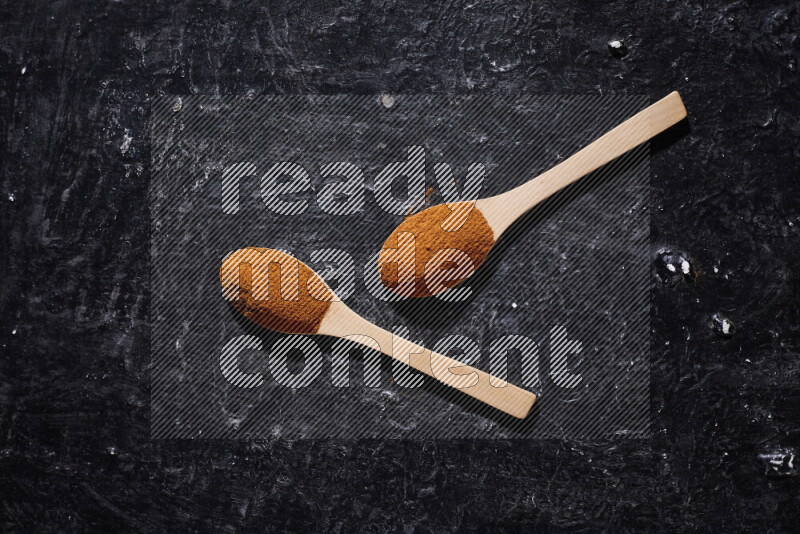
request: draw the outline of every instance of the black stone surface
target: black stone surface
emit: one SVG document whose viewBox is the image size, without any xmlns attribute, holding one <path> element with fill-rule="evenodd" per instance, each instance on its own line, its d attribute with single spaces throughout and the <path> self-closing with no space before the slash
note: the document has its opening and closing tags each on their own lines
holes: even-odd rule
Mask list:
<svg viewBox="0 0 800 534">
<path fill-rule="evenodd" d="M 152 3 L 2 2 L 0 9 L 0 245 L 0 531 L 44 531 L 400 532 L 573 530 L 794 531 L 800 518 L 800 482 L 795 455 L 800 448 L 800 279 L 796 262 L 800 251 L 798 56 L 800 9 L 796 2 L 611 2 L 450 2 L 438 4 L 346 1 L 267 5 L 222 2 Z M 691 115 L 688 122 L 655 142 L 652 160 L 652 439 L 594 443 L 554 441 L 320 442 L 166 442 L 149 440 L 148 120 L 150 99 L 158 94 L 435 92 L 440 93 L 647 93 L 656 97 L 678 88 Z M 679 254 L 691 259 L 692 275 L 661 283 L 659 260 Z M 623 40 L 628 53 L 620 58 L 608 46 L 612 40 Z M 736 327 L 729 336 L 721 331 L 726 317 Z"/>
</svg>

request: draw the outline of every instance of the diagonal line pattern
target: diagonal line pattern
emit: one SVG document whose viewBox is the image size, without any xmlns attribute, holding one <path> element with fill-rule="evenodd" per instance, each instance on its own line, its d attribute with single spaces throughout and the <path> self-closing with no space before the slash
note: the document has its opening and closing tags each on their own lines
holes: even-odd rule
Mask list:
<svg viewBox="0 0 800 534">
<path fill-rule="evenodd" d="M 501 357 L 489 362 L 488 353 L 510 355 L 503 379 L 541 394 L 533 415 L 523 422 L 509 418 L 351 341 L 274 334 L 237 318 L 222 300 L 217 270 L 226 253 L 248 245 L 286 250 L 304 260 L 313 249 L 341 246 L 330 238 L 352 232 L 350 252 L 363 269 L 377 268 L 376 254 L 385 235 L 405 212 L 425 201 L 425 187 L 439 176 L 461 182 L 471 168 L 456 163 L 445 173 L 438 163 L 481 160 L 485 174 L 480 197 L 502 192 L 522 183 L 560 161 L 648 104 L 644 97 L 559 96 L 485 97 L 398 96 L 394 109 L 382 109 L 374 97 L 292 95 L 263 98 L 215 97 L 160 97 L 152 103 L 153 177 L 150 194 L 152 241 L 153 392 L 152 435 L 158 438 L 249 438 L 274 436 L 356 438 L 555 437 L 593 439 L 646 435 L 649 430 L 648 289 L 647 145 L 638 148 L 549 199 L 510 229 L 468 285 L 473 295 L 464 303 L 433 299 L 411 302 L 378 300 L 360 279 L 347 305 L 387 330 L 394 325 L 410 342 L 397 344 L 398 351 L 414 351 L 421 345 L 430 348 L 445 336 L 464 334 L 482 347 L 478 368 L 502 367 Z M 501 302 L 527 298 L 540 313 L 535 323 L 509 318 L 510 331 L 493 321 Z M 391 176 L 380 174 L 386 168 L 425 176 L 405 191 L 384 187 Z M 238 387 L 230 385 L 222 371 L 245 371 Z M 313 196 L 322 183 L 336 184 L 320 202 Z M 279 384 L 297 384 L 316 376 L 307 386 L 294 391 Z M 265 186 L 275 201 L 269 209 L 261 200 Z M 241 369 L 244 354 L 251 354 L 251 369 Z M 390 377 L 416 387 L 391 385 Z M 578 294 L 591 305 L 575 306 Z M 555 387 L 553 373 L 564 379 Z M 580 351 L 568 343 L 580 340 Z"/>
</svg>

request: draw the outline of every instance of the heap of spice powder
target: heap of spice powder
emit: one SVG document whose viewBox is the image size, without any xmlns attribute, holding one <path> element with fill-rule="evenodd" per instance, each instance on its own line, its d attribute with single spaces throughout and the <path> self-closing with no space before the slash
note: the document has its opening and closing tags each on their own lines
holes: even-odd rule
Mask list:
<svg viewBox="0 0 800 534">
<path fill-rule="evenodd" d="M 415 247 L 414 260 L 414 285 L 410 287 L 404 285 L 400 279 L 402 266 L 389 255 L 381 254 L 379 264 L 380 276 L 384 286 L 404 296 L 417 297 L 425 297 L 433 295 L 426 281 L 425 266 L 439 251 L 450 249 L 462 251 L 469 256 L 475 268 L 483 262 L 495 242 L 493 231 L 483 215 L 473 202 L 460 202 L 435 206 L 408 217 L 396 228 L 383 245 L 382 252 L 398 248 L 398 236 L 407 232 L 413 234 Z M 461 211 L 466 215 L 466 219 L 454 229 L 447 224 L 442 224 L 453 214 Z M 470 276 L 471 271 L 464 275 L 444 283 L 443 291 L 456 285 Z M 455 268 L 446 262 L 441 265 L 441 269 Z M 427 272 L 429 278 L 436 273 Z M 410 258 L 401 260 L 411 262 Z"/>
<path fill-rule="evenodd" d="M 238 250 L 224 260 L 219 273 L 224 295 L 238 312 L 251 321 L 265 328 L 285 333 L 308 334 L 316 333 L 325 314 L 335 296 L 323 280 L 306 265 L 290 255 L 272 249 L 252 247 Z"/>
</svg>

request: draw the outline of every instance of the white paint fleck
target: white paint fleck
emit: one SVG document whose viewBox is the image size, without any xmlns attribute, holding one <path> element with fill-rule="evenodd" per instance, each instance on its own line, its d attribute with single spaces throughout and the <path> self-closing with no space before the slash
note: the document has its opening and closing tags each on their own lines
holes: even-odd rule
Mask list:
<svg viewBox="0 0 800 534">
<path fill-rule="evenodd" d="M 27 68 L 28 67 L 24 66 L 23 67 L 21 70 L 21 74 L 23 74 L 23 76 L 26 72 Z"/>
<path fill-rule="evenodd" d="M 688 261 L 687 260 L 683 260 L 681 264 L 681 269 L 683 273 L 688 275 L 690 272 L 690 265 Z"/>
<path fill-rule="evenodd" d="M 713 267 L 714 273 L 718 273 L 719 271 L 718 267 L 716 266 Z"/>
<path fill-rule="evenodd" d="M 388 109 L 389 108 L 393 107 L 395 103 L 395 99 L 391 94 L 387 93 L 382 93 L 381 96 L 381 102 L 384 107 Z"/>
<path fill-rule="evenodd" d="M 183 101 L 182 103 L 182 98 L 178 97 L 175 102 L 175 103 L 172 108 L 173 112 L 178 112 L 182 109 Z"/>
<path fill-rule="evenodd" d="M 133 139 L 129 134 L 127 130 L 124 134 L 122 142 L 120 146 L 120 150 L 122 154 L 126 154 L 129 151 L 131 143 Z"/>
<path fill-rule="evenodd" d="M 773 473 L 781 476 L 792 475 L 794 470 L 794 461 L 795 457 L 793 449 L 779 449 L 774 451 L 760 454 L 757 457 L 764 462 L 766 466 L 766 470 L 765 474 Z"/>
<path fill-rule="evenodd" d="M 8 196 L 8 200 L 12 202 L 16 201 L 15 200 L 15 195 L 12 193 L 11 192 Z"/>
<path fill-rule="evenodd" d="M 512 302 L 511 307 L 516 309 L 517 308 L 517 304 Z"/>
<path fill-rule="evenodd" d="M 666 267 L 670 272 L 676 272 L 676 269 L 674 265 L 670 263 L 671 264 L 667 264 Z"/>
<path fill-rule="evenodd" d="M 728 335 L 730 334 L 731 322 L 727 319 L 723 319 L 722 324 L 722 330 L 723 334 Z"/>
<path fill-rule="evenodd" d="M 12 330 L 12 335 L 16 335 L 17 331 L 16 327 L 15 329 Z"/>
<path fill-rule="evenodd" d="M 240 426 L 244 419 L 244 417 L 229 417 L 227 423 L 228 425 L 236 430 L 237 430 L 241 427 Z"/>
<path fill-rule="evenodd" d="M 491 65 L 495 68 L 496 71 L 502 73 L 510 71 L 516 68 L 522 62 L 519 60 L 513 60 L 513 61 L 506 63 L 502 65 L 498 65 L 496 61 L 491 61 Z"/>
</svg>

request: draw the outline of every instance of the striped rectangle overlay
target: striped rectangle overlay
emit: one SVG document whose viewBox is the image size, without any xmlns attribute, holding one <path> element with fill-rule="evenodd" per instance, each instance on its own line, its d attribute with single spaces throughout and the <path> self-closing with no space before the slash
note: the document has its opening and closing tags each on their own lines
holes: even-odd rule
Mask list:
<svg viewBox="0 0 800 534">
<path fill-rule="evenodd" d="M 154 99 L 151 112 L 152 178 L 150 193 L 152 318 L 152 438 L 314 439 L 609 439 L 649 435 L 649 146 L 643 145 L 538 205 L 506 233 L 479 270 L 467 283 L 439 298 L 400 300 L 386 298 L 375 276 L 378 250 L 406 213 L 462 195 L 484 197 L 498 194 L 532 179 L 648 105 L 644 96 L 460 96 L 438 95 L 253 97 L 169 96 Z M 248 323 L 224 300 L 218 269 L 227 254 L 248 245 L 288 251 L 324 277 L 348 306 L 373 323 L 424 346 L 463 360 L 540 395 L 525 421 L 504 416 L 354 341 L 274 333 Z"/>
</svg>

